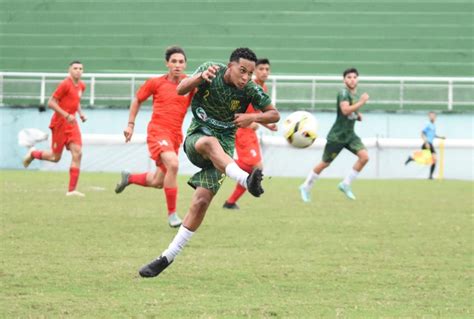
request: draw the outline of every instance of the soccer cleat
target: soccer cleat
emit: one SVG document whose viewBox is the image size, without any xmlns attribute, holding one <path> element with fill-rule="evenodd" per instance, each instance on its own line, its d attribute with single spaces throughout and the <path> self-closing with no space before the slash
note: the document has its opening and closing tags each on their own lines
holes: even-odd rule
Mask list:
<svg viewBox="0 0 474 319">
<path fill-rule="evenodd" d="M 246 185 L 247 183 L 247 189 L 249 193 L 256 197 L 260 197 L 260 195 L 264 193 L 264 191 L 261 185 L 262 180 L 263 178 L 263 174 L 261 169 L 257 168 L 252 171 L 252 172 L 247 178 Z"/>
<path fill-rule="evenodd" d="M 413 161 L 412 157 L 409 156 L 407 160 L 405 161 L 405 165 L 407 165 L 412 161 Z"/>
<path fill-rule="evenodd" d="M 34 159 L 32 155 L 32 152 L 36 149 L 32 147 L 29 150 L 23 159 L 23 164 L 24 168 L 27 168 L 31 163 Z"/>
<path fill-rule="evenodd" d="M 174 228 L 178 227 L 182 224 L 182 220 L 180 218 L 177 214 L 178 213 L 174 213 L 169 215 L 168 216 L 168 222 L 170 227 Z"/>
<path fill-rule="evenodd" d="M 309 190 L 303 185 L 300 185 L 299 187 L 301 198 L 303 201 L 304 202 L 309 202 L 311 201 L 310 194 Z"/>
<path fill-rule="evenodd" d="M 128 171 L 125 170 L 121 172 L 121 181 L 116 185 L 115 192 L 118 194 L 122 192 L 129 184 L 128 180 L 131 173 Z"/>
<path fill-rule="evenodd" d="M 76 190 L 72 191 L 68 191 L 66 194 L 66 196 L 70 196 L 85 197 L 85 194 L 82 193 Z"/>
<path fill-rule="evenodd" d="M 338 184 L 338 189 L 346 195 L 346 197 L 352 200 L 356 200 L 356 198 L 354 194 L 352 192 L 350 185 L 347 185 L 342 182 Z"/>
<path fill-rule="evenodd" d="M 141 277 L 148 278 L 155 277 L 157 276 L 169 266 L 173 261 L 169 262 L 165 256 L 161 256 L 156 259 L 148 264 L 144 266 L 139 270 L 139 274 Z"/>
<path fill-rule="evenodd" d="M 224 203 L 223 208 L 233 210 L 238 210 L 241 208 L 235 203 L 229 203 L 228 201 L 224 201 L 226 202 Z"/>
</svg>

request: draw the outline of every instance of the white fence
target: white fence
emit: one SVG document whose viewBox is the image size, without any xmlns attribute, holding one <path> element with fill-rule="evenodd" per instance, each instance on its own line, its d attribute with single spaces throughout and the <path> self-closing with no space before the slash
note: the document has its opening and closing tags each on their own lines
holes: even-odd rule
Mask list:
<svg viewBox="0 0 474 319">
<path fill-rule="evenodd" d="M 367 108 L 377 110 L 418 110 L 431 109 L 453 111 L 474 111 L 474 77 L 412 77 L 360 76 L 360 90 L 367 91 L 371 98 Z M 281 109 L 306 109 L 310 110 L 334 108 L 335 102 L 335 93 L 342 85 L 342 76 L 306 76 L 272 75 L 268 83 L 272 98 L 275 104 Z M 67 75 L 63 73 L 8 72 L 0 72 L 0 105 L 44 105 L 56 86 Z M 128 106 L 138 87 L 149 77 L 157 76 L 157 74 L 115 74 L 87 73 L 82 76 L 88 87 L 82 99 L 83 105 L 96 106 Z"/>
<path fill-rule="evenodd" d="M 125 168 L 133 171 L 154 170 L 154 163 L 148 158 L 148 150 L 146 146 L 146 134 L 135 134 L 131 142 L 125 144 L 123 135 L 115 134 L 83 134 L 83 142 L 86 147 L 83 155 L 82 166 L 83 171 L 101 171 L 118 172 Z M 422 139 L 377 138 L 364 138 L 363 141 L 369 152 L 370 160 L 361 177 L 366 178 L 427 178 L 430 166 L 423 166 L 413 163 L 405 167 L 404 162 L 413 151 L 419 149 L 422 143 Z M 320 161 L 326 140 L 319 137 L 311 147 L 304 149 L 297 149 L 289 146 L 283 137 L 279 136 L 261 135 L 260 139 L 264 161 L 265 174 L 269 176 L 304 177 L 316 163 Z M 437 151 L 438 162 L 436 172 L 439 178 L 470 180 L 474 180 L 474 171 L 471 166 L 474 159 L 474 139 L 448 139 L 435 141 L 434 145 Z M 354 155 L 347 151 L 343 151 L 329 168 L 325 170 L 324 177 L 341 178 L 349 171 L 356 159 Z M 35 162 L 42 170 L 68 170 L 70 154 L 66 152 L 61 163 Z M 189 162 L 184 152 L 180 152 L 180 174 L 190 175 L 199 170 Z"/>
</svg>

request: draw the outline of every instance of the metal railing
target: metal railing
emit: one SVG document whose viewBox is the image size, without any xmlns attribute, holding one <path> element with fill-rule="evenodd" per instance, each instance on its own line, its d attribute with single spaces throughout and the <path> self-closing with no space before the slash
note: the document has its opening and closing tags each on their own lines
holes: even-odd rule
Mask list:
<svg viewBox="0 0 474 319">
<path fill-rule="evenodd" d="M 359 90 L 368 92 L 371 97 L 367 105 L 369 109 L 379 110 L 402 110 L 435 109 L 450 111 L 474 111 L 474 77 L 422 77 L 388 76 L 361 76 L 359 80 Z M 335 107 L 336 91 L 342 87 L 342 76 L 309 76 L 287 75 L 272 75 L 269 79 L 268 84 L 272 100 L 280 109 L 302 109 L 315 110 L 331 108 Z M 128 106 L 139 86 L 148 78 L 158 76 L 159 74 L 99 73 L 87 73 L 82 76 L 87 88 L 82 100 L 82 104 L 92 106 L 113 106 L 124 107 Z M 67 74 L 63 73 L 10 72 L 0 72 L 0 105 L 44 105 L 56 86 Z"/>
</svg>

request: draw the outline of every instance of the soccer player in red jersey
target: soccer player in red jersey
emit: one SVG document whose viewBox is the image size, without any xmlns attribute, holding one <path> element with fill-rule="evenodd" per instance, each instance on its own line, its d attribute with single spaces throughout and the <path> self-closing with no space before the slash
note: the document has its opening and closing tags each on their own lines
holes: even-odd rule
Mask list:
<svg viewBox="0 0 474 319">
<path fill-rule="evenodd" d="M 169 71 L 163 76 L 149 79 L 142 85 L 136 94 L 136 98 L 131 102 L 128 124 L 124 131 L 125 141 L 129 142 L 133 135 L 136 117 L 141 104 L 153 95 L 153 111 L 151 120 L 148 125 L 147 134 L 147 141 L 150 157 L 155 161 L 157 168 L 155 172 L 147 172 L 136 174 L 131 174 L 127 171 L 122 172 L 121 181 L 116 185 L 115 193 L 121 193 L 130 183 L 146 187 L 164 188 L 168 211 L 168 222 L 171 227 L 179 227 L 182 222 L 176 212 L 177 193 L 178 151 L 183 139 L 182 132 L 182 124 L 188 107 L 190 103 L 192 94 L 184 96 L 178 95 L 176 89 L 181 80 L 187 77 L 184 73 L 187 61 L 184 49 L 174 46 L 167 49 L 165 53 L 166 65 Z"/>
<path fill-rule="evenodd" d="M 83 72 L 83 66 L 81 62 L 77 61 L 72 61 L 69 66 L 69 76 L 62 81 L 52 95 L 48 102 L 48 106 L 55 111 L 49 126 L 52 132 L 52 149 L 43 151 L 32 148 L 27 154 L 23 160 L 24 167 L 27 168 L 34 159 L 58 162 L 61 158 L 64 147 L 71 152 L 72 160 L 69 172 L 70 173 L 69 186 L 66 196 L 85 196 L 84 194 L 76 190 L 77 184 L 79 178 L 82 153 L 82 142 L 81 133 L 76 118 L 75 114 L 78 113 L 81 120 L 85 122 L 87 118 L 81 109 L 80 102 L 81 97 L 86 87 L 84 83 L 80 80 Z"/>
<path fill-rule="evenodd" d="M 250 174 L 254 168 L 263 168 L 260 146 L 256 132 L 260 125 L 256 123 L 252 123 L 249 127 L 241 128 L 237 129 L 235 137 L 235 149 L 237 154 L 237 158 L 236 162 L 239 167 Z M 271 71 L 270 62 L 267 58 L 257 59 L 256 65 L 254 82 L 263 88 L 264 92 L 268 93 L 268 89 L 265 83 Z M 239 198 L 246 192 L 246 188 L 245 188 L 239 184 L 237 184 L 232 194 L 224 203 L 223 208 L 230 209 L 239 209 L 239 207 L 236 203 Z M 260 124 L 273 131 L 277 130 L 276 124 Z M 247 109 L 246 113 L 255 113 L 259 112 L 250 104 Z"/>
</svg>

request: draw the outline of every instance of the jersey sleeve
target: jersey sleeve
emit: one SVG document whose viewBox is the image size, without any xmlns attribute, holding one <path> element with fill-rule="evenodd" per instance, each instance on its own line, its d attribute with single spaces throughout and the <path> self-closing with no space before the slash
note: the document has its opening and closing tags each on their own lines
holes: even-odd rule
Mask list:
<svg viewBox="0 0 474 319">
<path fill-rule="evenodd" d="M 69 90 L 69 86 L 68 86 L 66 81 L 62 81 L 58 86 L 54 92 L 52 96 L 57 100 L 59 100 L 63 98 L 68 92 Z"/>
<path fill-rule="evenodd" d="M 338 99 L 339 103 L 343 102 L 344 101 L 350 102 L 350 96 L 348 91 L 344 89 L 340 91 L 339 91 L 338 95 Z"/>
<path fill-rule="evenodd" d="M 136 95 L 137 100 L 141 103 L 147 100 L 153 93 L 154 87 L 154 83 L 153 79 L 149 79 L 143 84 L 137 92 Z"/>
<path fill-rule="evenodd" d="M 215 65 L 218 63 L 211 62 L 209 61 L 202 64 L 196 69 L 192 75 L 193 76 L 201 72 L 203 72 L 209 68 L 210 66 Z"/>
<path fill-rule="evenodd" d="M 264 109 L 266 107 L 272 103 L 270 96 L 259 86 L 255 84 L 249 88 L 249 92 L 251 99 L 251 103 L 254 108 L 260 110 Z"/>
<path fill-rule="evenodd" d="M 82 84 L 81 86 L 83 93 L 86 89 L 86 84 L 83 82 L 80 83 Z"/>
</svg>

